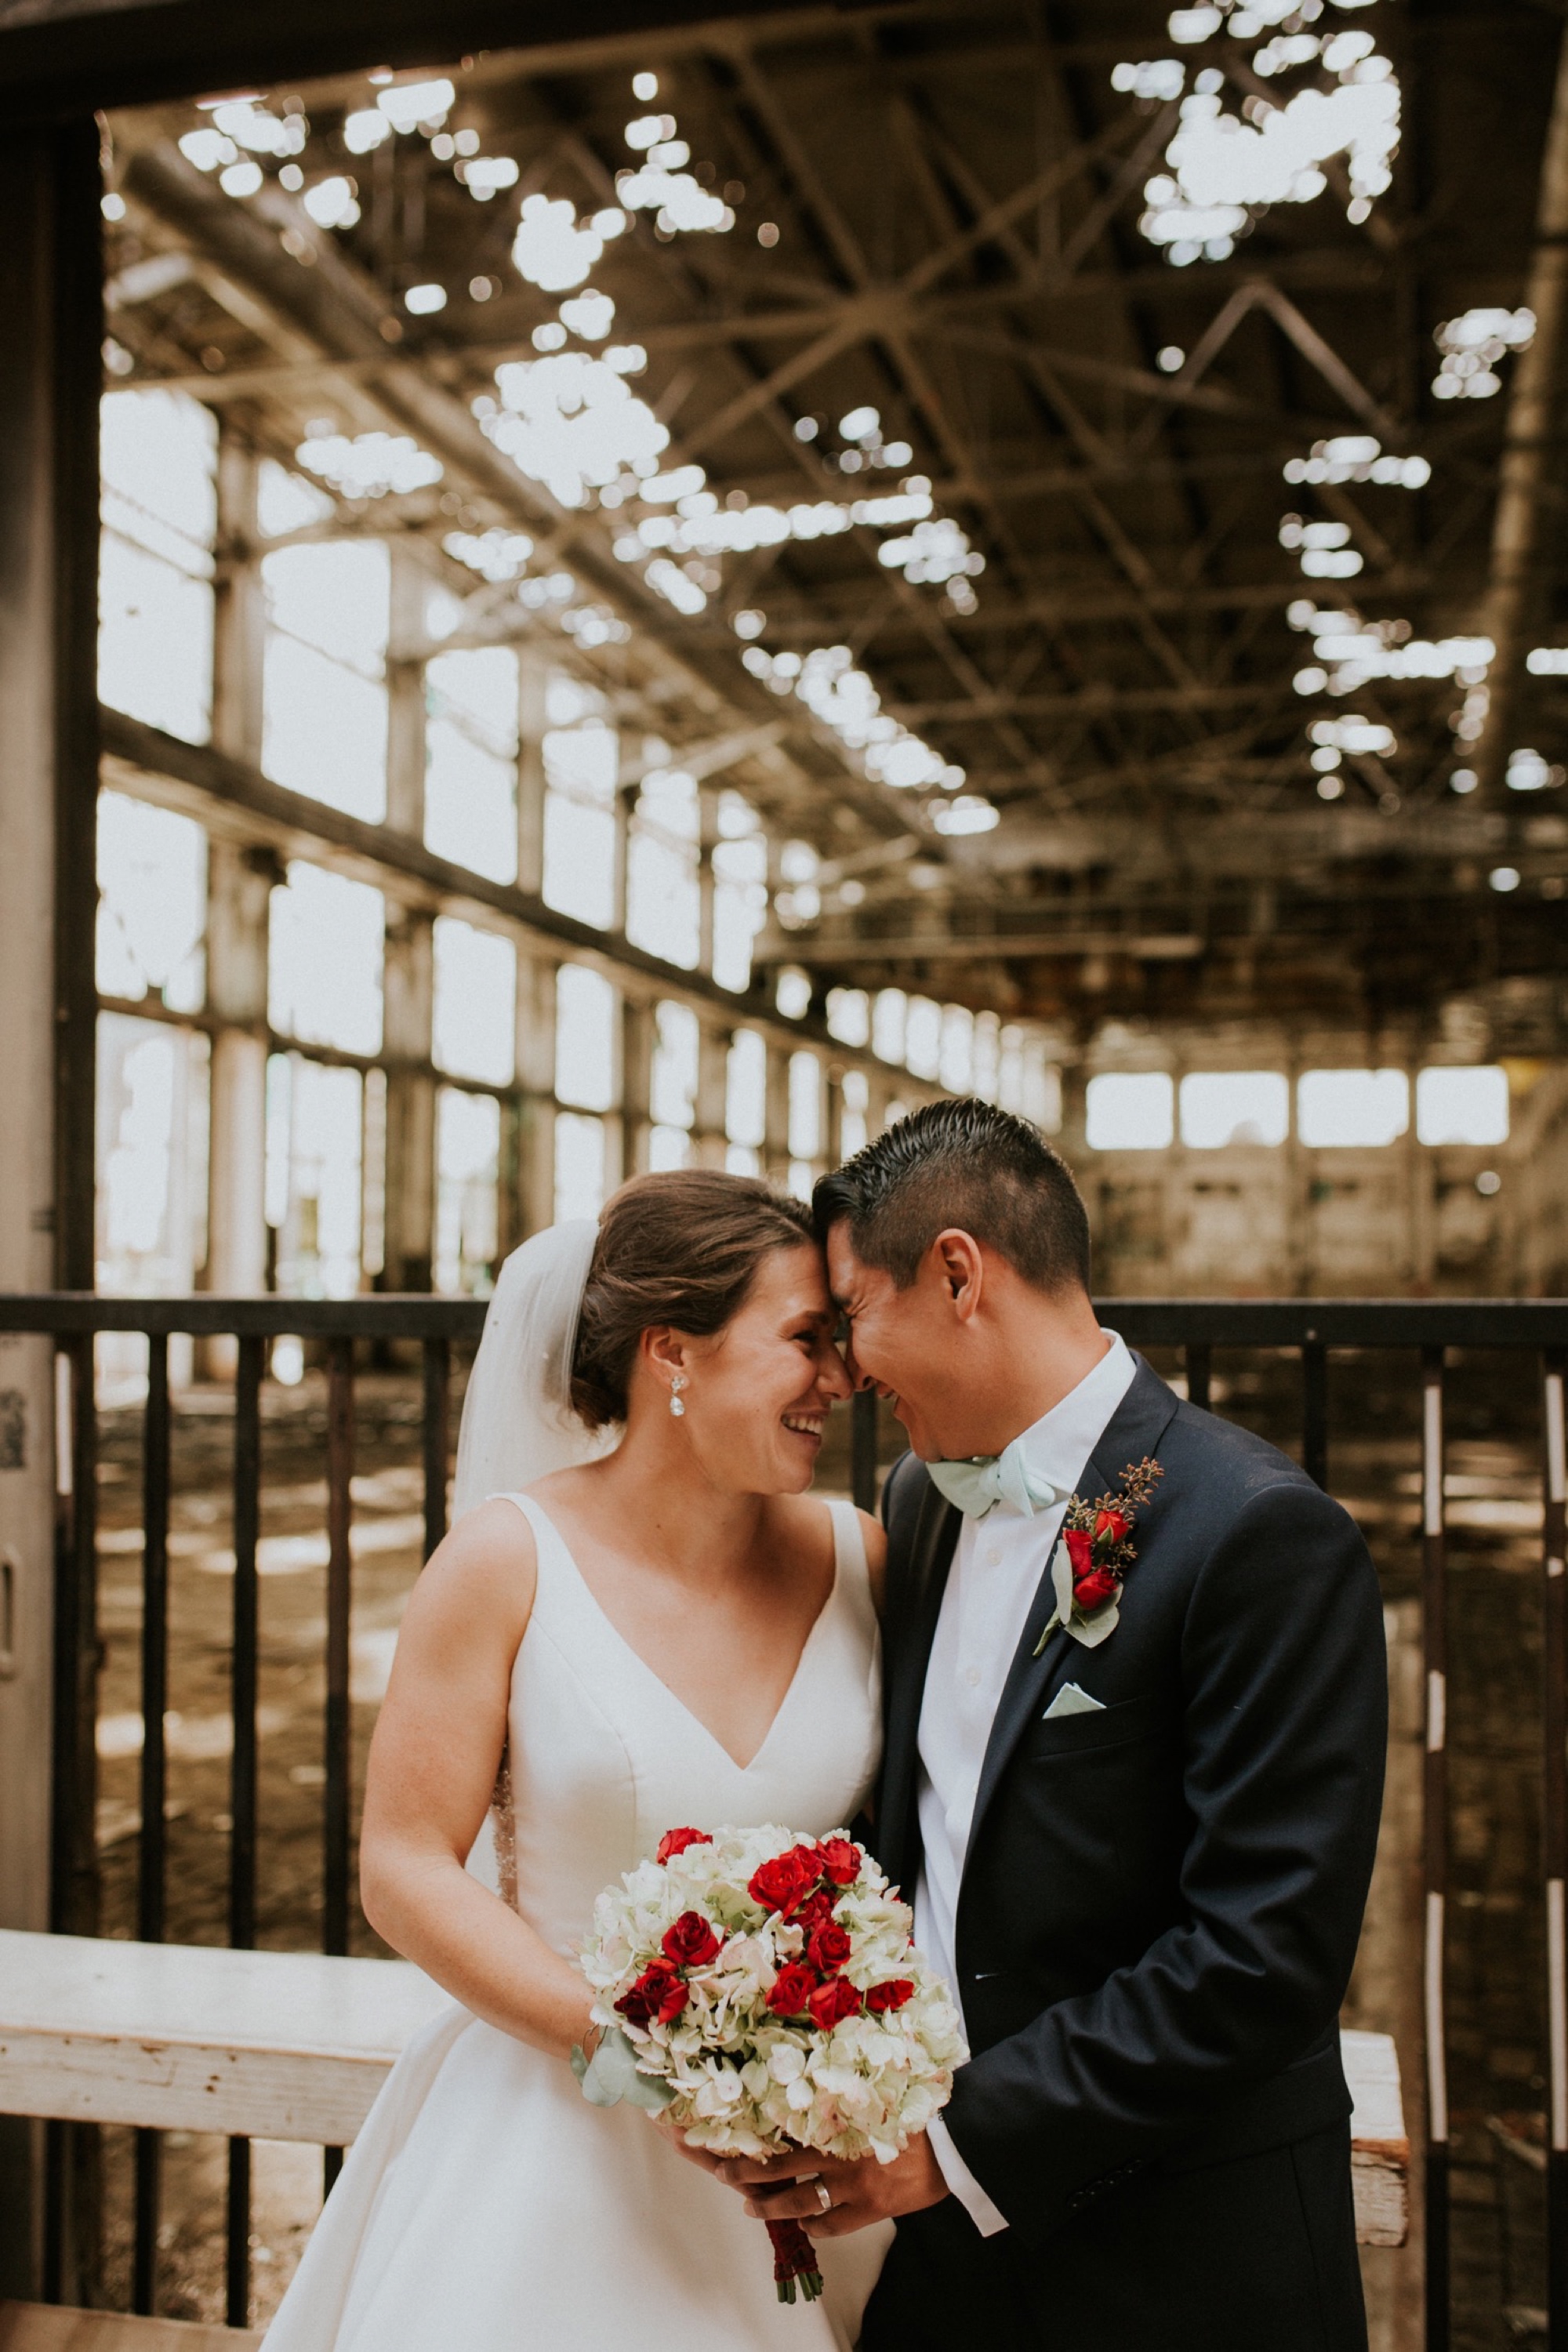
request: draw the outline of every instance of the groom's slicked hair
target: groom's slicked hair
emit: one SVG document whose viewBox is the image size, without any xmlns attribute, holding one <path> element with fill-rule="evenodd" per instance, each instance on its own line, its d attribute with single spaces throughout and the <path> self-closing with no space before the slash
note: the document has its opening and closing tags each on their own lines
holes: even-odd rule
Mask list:
<svg viewBox="0 0 1568 2352">
<path fill-rule="evenodd" d="M 1033 1286 L 1052 1295 L 1090 1285 L 1090 1240 L 1085 1208 L 1068 1166 L 1026 1120 L 967 1097 L 927 1105 L 906 1117 L 816 1185 L 813 1219 L 825 1244 L 831 1227 L 846 1222 L 851 1244 L 861 1263 L 888 1272 L 900 1289 L 912 1285 L 922 1260 L 940 1233 L 957 1227 L 998 1253 Z"/>
</svg>

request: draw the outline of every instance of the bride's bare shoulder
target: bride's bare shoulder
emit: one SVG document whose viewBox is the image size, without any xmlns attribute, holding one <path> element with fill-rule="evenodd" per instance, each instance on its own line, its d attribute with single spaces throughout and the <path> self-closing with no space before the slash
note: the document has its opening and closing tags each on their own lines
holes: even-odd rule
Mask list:
<svg viewBox="0 0 1568 2352">
<path fill-rule="evenodd" d="M 531 1614 L 537 1581 L 537 1558 L 533 1531 L 525 1515 L 506 1498 L 495 1497 L 464 1513 L 437 1549 L 418 1580 L 409 1603 L 409 1617 L 432 1631 L 473 1633 L 479 1628 L 515 1645 Z"/>
</svg>

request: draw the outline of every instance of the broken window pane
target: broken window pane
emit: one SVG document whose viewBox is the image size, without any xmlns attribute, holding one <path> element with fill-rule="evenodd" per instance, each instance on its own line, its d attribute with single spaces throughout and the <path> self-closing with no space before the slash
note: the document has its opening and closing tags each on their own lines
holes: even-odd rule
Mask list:
<svg viewBox="0 0 1568 2352">
<path fill-rule="evenodd" d="M 615 1035 L 618 1004 L 617 991 L 598 972 L 585 966 L 568 963 L 559 969 L 556 978 L 556 1094 L 561 1102 L 588 1110 L 605 1110 L 614 1106 L 618 1059 Z"/>
<path fill-rule="evenodd" d="M 442 1087 L 437 1096 L 437 1192 L 433 1273 L 435 1289 L 447 1295 L 485 1295 L 492 1287 L 498 1262 L 498 1190 L 500 1137 L 500 1105 L 492 1096 L 468 1094 L 454 1087 Z"/>
<path fill-rule="evenodd" d="M 597 1216 L 605 1194 L 605 1132 L 603 1119 L 570 1111 L 559 1112 L 555 1121 L 555 1216 L 557 1220 Z"/>
<path fill-rule="evenodd" d="M 381 1050 L 384 901 L 374 887 L 300 860 L 289 866 L 287 882 L 271 892 L 268 971 L 268 1017 L 273 1030 L 303 1043 L 331 1045 L 345 1051 L 373 1055 Z"/>
<path fill-rule="evenodd" d="M 1285 1142 L 1289 1132 L 1289 1090 L 1286 1074 L 1275 1071 L 1193 1072 L 1183 1078 L 1180 1090 L 1181 1140 L 1190 1148 L 1215 1149 L 1241 1144 L 1277 1146 Z"/>
<path fill-rule="evenodd" d="M 700 929 L 699 878 L 699 798 L 695 780 L 680 770 L 654 769 L 644 776 L 633 815 L 627 847 L 626 933 L 635 944 L 687 970 L 698 962 Z"/>
<path fill-rule="evenodd" d="M 268 1157 L 280 1199 L 268 1204 L 278 1208 L 277 1287 L 286 1297 L 351 1297 L 361 1287 L 362 1078 L 357 1069 L 321 1066 L 299 1055 L 273 1057 L 268 1093 Z"/>
<path fill-rule="evenodd" d="M 216 530 L 216 420 L 209 409 L 180 394 L 151 390 L 107 394 L 100 405 L 101 516 L 100 592 L 99 691 L 103 702 L 187 740 L 205 743 L 210 737 L 214 613 L 212 546 Z"/>
<path fill-rule="evenodd" d="M 1170 1075 L 1161 1072 L 1102 1073 L 1088 1080 L 1086 1140 L 1091 1149 L 1101 1150 L 1132 1150 L 1165 1149 L 1173 1142 L 1174 1091 Z"/>
<path fill-rule="evenodd" d="M 542 741 L 546 784 L 543 821 L 543 896 L 548 906 L 602 929 L 611 929 L 615 919 L 616 821 L 615 805 L 619 741 L 614 730 L 595 718 L 573 727 L 550 729 Z"/>
<path fill-rule="evenodd" d="M 763 1143 L 765 1130 L 766 1050 L 763 1037 L 752 1030 L 737 1031 L 728 1055 L 726 1101 L 726 1133 L 731 1143 L 753 1150 Z"/>
<path fill-rule="evenodd" d="M 739 992 L 750 985 L 752 943 L 764 920 L 767 908 L 767 843 L 750 805 L 738 793 L 721 793 L 718 809 L 718 838 L 712 849 L 713 887 L 712 977 L 722 986 Z"/>
<path fill-rule="evenodd" d="M 1510 1130 L 1510 1100 L 1507 1070 L 1498 1066 L 1464 1067 L 1434 1066 L 1419 1071 L 1416 1083 L 1417 1134 L 1423 1144 L 1488 1146 L 1506 1142 Z"/>
<path fill-rule="evenodd" d="M 906 1028 L 909 1001 L 904 992 L 895 989 L 887 989 L 878 992 L 874 1000 L 872 1014 L 872 1049 L 880 1059 L 892 1064 L 901 1064 L 904 1058 Z"/>
<path fill-rule="evenodd" d="M 363 540 L 296 545 L 272 551 L 260 562 L 268 615 L 263 672 L 263 769 L 276 782 L 370 823 L 384 820 L 387 721 L 384 664 L 389 623 L 390 575 L 388 551 L 381 541 Z"/>
<path fill-rule="evenodd" d="M 1302 1144 L 1315 1148 L 1385 1146 L 1407 1131 L 1409 1121 L 1409 1082 L 1403 1069 L 1325 1069 L 1304 1072 L 1298 1083 L 1297 1108 L 1299 1139 Z"/>
<path fill-rule="evenodd" d="M 699 1024 L 697 1015 L 689 1006 L 665 1000 L 655 1008 L 655 1039 L 650 1082 L 650 1109 L 653 1121 L 676 1129 L 689 1130 L 694 1124 L 699 1058 Z"/>
<path fill-rule="evenodd" d="M 97 924 L 97 985 L 102 994 L 137 1002 L 152 992 L 178 1013 L 200 1010 L 205 997 L 206 835 L 195 820 L 108 790 L 100 794 L 97 853 L 100 896 Z"/>
<path fill-rule="evenodd" d="M 434 853 L 492 879 L 510 883 L 517 876 L 517 778 L 519 695 L 518 656 L 510 647 L 484 647 L 437 654 L 426 665 L 426 739 L 425 842 Z"/>
<path fill-rule="evenodd" d="M 802 1051 L 790 1056 L 788 1081 L 788 1148 L 793 1160 L 813 1161 L 822 1150 L 821 1065 L 815 1054 Z"/>
<path fill-rule="evenodd" d="M 452 918 L 438 918 L 434 924 L 433 1059 L 438 1068 L 453 1076 L 508 1086 L 515 1074 L 515 1027 L 517 988 L 517 952 L 512 940 Z"/>
<path fill-rule="evenodd" d="M 132 1295 L 184 1294 L 193 1288 L 196 1267 L 205 1257 L 208 1041 L 169 1024 L 107 1013 L 100 1014 L 97 1032 L 97 1085 L 99 1155 L 97 1284 L 104 1291 Z"/>
</svg>

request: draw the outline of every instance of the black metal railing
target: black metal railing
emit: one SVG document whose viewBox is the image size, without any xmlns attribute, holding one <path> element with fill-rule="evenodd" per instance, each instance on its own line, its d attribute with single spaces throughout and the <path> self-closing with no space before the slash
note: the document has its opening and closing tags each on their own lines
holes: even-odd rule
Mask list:
<svg viewBox="0 0 1568 2352">
<path fill-rule="evenodd" d="M 140 1834 L 135 1914 L 137 1936 L 153 1943 L 164 1938 L 167 1871 L 166 1814 L 172 1426 L 168 1341 L 176 1334 L 236 1340 L 232 1476 L 233 1577 L 229 1666 L 233 1736 L 230 1765 L 227 1931 L 232 1948 L 256 1943 L 258 1862 L 258 1548 L 262 1488 L 261 1396 L 268 1342 L 285 1335 L 322 1343 L 327 1371 L 327 1567 L 323 1743 L 321 1949 L 332 1955 L 348 1951 L 353 1834 L 350 1675 L 355 1343 L 417 1342 L 422 1354 L 423 1558 L 428 1558 L 447 1530 L 451 1348 L 480 1334 L 484 1301 L 385 1296 L 340 1302 L 269 1299 L 128 1299 L 58 1294 L 0 1298 L 0 1331 L 46 1333 L 56 1339 L 59 1506 L 57 1535 L 55 1718 L 51 1819 L 51 1925 L 66 1932 L 91 1924 L 96 1710 L 96 1420 L 92 1344 L 98 1332 L 139 1332 L 148 1339 L 148 1386 L 142 1429 Z M 138 2314 L 155 2309 L 162 2134 L 138 2128 L 134 2142 L 132 2304 Z M 234 2137 L 228 2147 L 225 2279 L 227 2324 L 247 2326 L 250 2304 L 251 2152 L 248 2139 Z M 73 2191 L 69 2126 L 48 2126 L 45 2203 L 45 2295 L 59 2301 L 65 2279 Z M 323 2150 L 323 2189 L 330 2190 L 342 2163 L 342 2149 Z"/>
<path fill-rule="evenodd" d="M 236 1339 L 228 1933 L 236 1948 L 255 1942 L 257 1903 L 258 1546 L 262 1484 L 260 1399 L 268 1341 L 288 1334 L 323 1344 L 327 1376 L 327 1599 L 325 1648 L 322 1949 L 347 1949 L 353 1826 L 350 1741 L 351 1537 L 355 1346 L 412 1340 L 421 1348 L 424 1558 L 447 1529 L 451 1349 L 481 1331 L 484 1302 L 412 1296 L 329 1301 L 195 1298 L 151 1300 L 58 1294 L 0 1297 L 0 1331 L 50 1334 L 61 1374 L 52 1852 L 54 1927 L 73 1927 L 92 1867 L 92 1760 L 96 1678 L 94 1334 L 118 1330 L 146 1334 L 150 1354 L 142 1447 L 142 1759 L 137 1934 L 154 1942 L 164 1935 L 171 1426 L 167 1343 L 174 1334 Z M 1215 1349 L 1294 1351 L 1299 1360 L 1301 1459 L 1317 1483 L 1328 1486 L 1331 1350 L 1415 1351 L 1421 1387 L 1421 1601 L 1426 1702 L 1424 1784 L 1425 2268 L 1427 2352 L 1447 2352 L 1449 2341 L 1448 2106 L 1444 1956 L 1448 1895 L 1445 1476 L 1445 1396 L 1448 1350 L 1502 1349 L 1538 1366 L 1544 1483 L 1543 1599 L 1542 1893 L 1547 1927 L 1547 2197 L 1550 2346 L 1568 2352 L 1568 1582 L 1564 1573 L 1564 1381 L 1568 1371 L 1568 1301 L 1251 1301 L 1108 1299 L 1100 1317 L 1135 1346 L 1180 1351 L 1191 1401 L 1209 1404 Z M 136 2134 L 132 2307 L 153 2308 L 159 2205 L 159 2135 Z M 245 2326 L 249 2315 L 249 2143 L 236 2138 L 229 2152 L 226 2302 L 230 2325 Z M 853 1494 L 865 1508 L 876 1503 L 881 1429 L 874 1396 L 855 1400 L 849 1455 Z M 47 2290 L 59 2295 L 67 2180 L 66 2126 L 51 2126 L 46 2242 Z M 342 2151 L 324 2151 L 324 2187 L 334 2180 Z"/>
</svg>

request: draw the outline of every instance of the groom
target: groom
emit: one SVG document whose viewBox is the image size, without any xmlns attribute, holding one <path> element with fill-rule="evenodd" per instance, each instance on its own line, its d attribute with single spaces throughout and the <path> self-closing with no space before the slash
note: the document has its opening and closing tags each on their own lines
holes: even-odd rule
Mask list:
<svg viewBox="0 0 1568 2352">
<path fill-rule="evenodd" d="M 915 1901 L 917 1942 L 956 1990 L 972 2051 L 942 2117 L 889 2168 L 802 2159 L 809 2182 L 726 2166 L 760 2211 L 797 2214 L 820 2236 L 895 2215 L 899 2233 L 865 2320 L 864 2352 L 1333 2352 L 1365 2347 L 1336 2018 L 1352 1963 L 1377 1837 L 1385 1740 L 1385 1669 L 1380 1596 L 1366 1550 L 1349 1516 L 1275 1448 L 1178 1400 L 1092 1311 L 1086 1213 L 1068 1168 L 1025 1122 L 971 1099 L 921 1109 L 816 1186 L 815 1207 L 858 1381 L 890 1401 L 910 1443 L 888 1480 L 887 1744 L 875 1828 L 879 1861 Z"/>
</svg>

